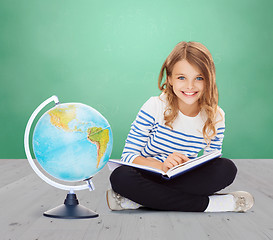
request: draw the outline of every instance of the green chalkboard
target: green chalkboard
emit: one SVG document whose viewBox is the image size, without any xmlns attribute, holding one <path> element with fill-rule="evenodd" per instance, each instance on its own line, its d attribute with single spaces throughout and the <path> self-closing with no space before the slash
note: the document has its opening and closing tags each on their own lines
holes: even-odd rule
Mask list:
<svg viewBox="0 0 273 240">
<path fill-rule="evenodd" d="M 215 61 L 217 82 L 220 94 L 219 103 L 226 113 L 226 130 L 223 148 L 224 156 L 231 158 L 273 158 L 272 136 L 273 130 L 273 96 L 271 92 L 273 88 L 273 60 L 272 1 L 254 0 L 207 1 L 173 0 L 168 1 L 154 0 L 123 1 L 57 0 L 10 0 L 0 1 L 0 78 L 1 82 L 0 91 L 0 124 L 1 128 L 0 141 L 0 158 L 25 158 L 23 143 L 24 130 L 28 119 L 35 108 L 46 99 L 53 95 L 57 95 L 61 102 L 81 102 L 89 105 L 101 112 L 109 121 L 113 130 L 114 146 L 111 158 L 120 158 L 130 126 L 143 103 L 151 96 L 159 95 L 157 80 L 161 65 L 174 46 L 181 41 L 197 41 L 203 43 L 210 51 Z"/>
</svg>

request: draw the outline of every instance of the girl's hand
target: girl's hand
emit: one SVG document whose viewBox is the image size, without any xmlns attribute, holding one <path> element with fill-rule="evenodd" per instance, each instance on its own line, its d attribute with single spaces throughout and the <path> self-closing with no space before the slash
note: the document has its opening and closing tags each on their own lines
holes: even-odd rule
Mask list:
<svg viewBox="0 0 273 240">
<path fill-rule="evenodd" d="M 180 153 L 176 152 L 175 152 L 171 154 L 167 157 L 167 159 L 163 162 L 162 169 L 165 173 L 166 172 L 170 169 L 177 165 L 181 164 L 190 160 L 188 157 Z"/>
<path fill-rule="evenodd" d="M 162 170 L 163 163 L 151 157 L 147 157 L 146 160 L 146 161 L 149 160 L 150 162 L 148 166 Z"/>
<path fill-rule="evenodd" d="M 146 157 L 139 156 L 137 157 L 133 160 L 133 163 L 146 166 L 159 169 L 162 170 L 162 166 L 163 164 L 162 162 L 157 160 L 157 159 L 150 157 L 144 158 Z"/>
</svg>

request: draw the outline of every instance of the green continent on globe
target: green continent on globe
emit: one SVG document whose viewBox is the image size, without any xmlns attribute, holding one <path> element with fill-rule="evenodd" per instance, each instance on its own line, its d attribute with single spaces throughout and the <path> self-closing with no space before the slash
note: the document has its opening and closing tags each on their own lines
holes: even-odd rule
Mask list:
<svg viewBox="0 0 273 240">
<path fill-rule="evenodd" d="M 75 129 L 70 129 L 68 123 L 75 119 L 76 119 L 76 106 L 74 105 L 69 105 L 69 106 L 62 108 L 56 108 L 48 112 L 51 118 L 50 119 L 51 123 L 55 126 L 69 132 L 81 131 L 79 128 L 78 130 L 75 126 Z"/>
<path fill-rule="evenodd" d="M 87 130 L 88 134 L 88 140 L 89 140 L 94 144 L 96 144 L 97 148 L 98 155 L 97 160 L 97 168 L 98 168 L 100 161 L 105 152 L 107 148 L 107 145 L 109 141 L 109 130 L 96 127 L 92 127 Z"/>
</svg>

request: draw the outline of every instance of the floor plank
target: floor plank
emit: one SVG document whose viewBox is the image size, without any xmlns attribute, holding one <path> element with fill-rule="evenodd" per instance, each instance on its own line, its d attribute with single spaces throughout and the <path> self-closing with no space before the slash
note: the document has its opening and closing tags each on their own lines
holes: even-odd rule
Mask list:
<svg viewBox="0 0 273 240">
<path fill-rule="evenodd" d="M 110 172 L 106 166 L 93 180 L 96 190 L 91 192 L 87 190 L 76 192 L 81 204 L 99 213 L 99 218 L 77 220 L 55 219 L 42 216 L 43 212 L 53 208 L 63 203 L 67 193 L 46 184 L 35 174 L 25 159 L 7 160 L 1 159 L 0 164 L 1 173 L 0 178 L 0 235 L 2 240 L 24 240 L 47 239 L 67 240 L 112 239 L 148 239 L 203 239 L 215 240 L 222 239 L 262 239 L 273 239 L 273 164 L 273 159 L 235 159 L 234 161 L 238 169 L 238 174 L 233 184 L 220 192 L 227 192 L 239 190 L 251 191 L 255 199 L 255 206 L 248 213 L 202 213 L 166 212 L 156 211 L 144 209 L 112 212 L 107 207 L 105 196 L 105 191 L 110 187 L 109 178 Z"/>
</svg>

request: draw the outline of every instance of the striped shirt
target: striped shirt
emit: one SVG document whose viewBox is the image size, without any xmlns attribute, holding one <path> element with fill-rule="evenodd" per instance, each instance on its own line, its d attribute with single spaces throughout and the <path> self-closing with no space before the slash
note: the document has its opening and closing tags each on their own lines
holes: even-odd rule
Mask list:
<svg viewBox="0 0 273 240">
<path fill-rule="evenodd" d="M 139 111 L 135 120 L 131 125 L 131 128 L 126 140 L 124 149 L 121 157 L 121 161 L 132 163 L 135 158 L 139 156 L 148 157 L 152 157 L 162 162 L 164 162 L 168 155 L 174 152 L 178 152 L 183 154 L 190 158 L 190 159 L 196 157 L 201 150 L 204 149 L 204 155 L 215 149 L 222 150 L 222 144 L 224 136 L 225 126 L 225 113 L 219 106 L 216 121 L 220 121 L 216 125 L 217 135 L 212 139 L 211 143 L 208 147 L 202 134 L 202 130 L 207 118 L 204 111 L 200 111 L 198 115 L 194 117 L 185 116 L 180 110 L 172 125 L 173 129 L 165 125 L 164 114 L 167 105 L 166 102 L 166 96 L 163 92 L 160 96 L 155 96 L 146 101 Z"/>
</svg>

